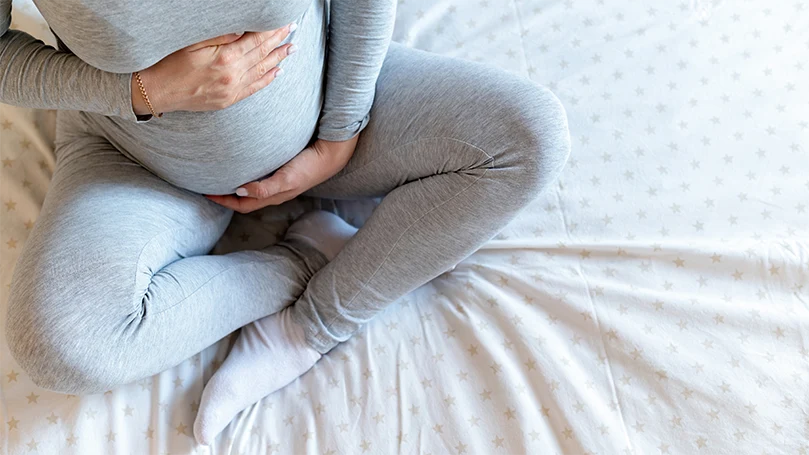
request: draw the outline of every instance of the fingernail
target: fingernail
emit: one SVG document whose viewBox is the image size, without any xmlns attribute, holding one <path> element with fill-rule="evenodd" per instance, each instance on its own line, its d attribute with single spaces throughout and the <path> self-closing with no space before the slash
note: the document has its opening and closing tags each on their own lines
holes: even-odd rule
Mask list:
<svg viewBox="0 0 809 455">
<path fill-rule="evenodd" d="M 239 188 L 236 190 L 236 194 L 239 196 L 243 196 L 241 197 L 247 196 L 248 193 L 246 189 L 244 188 Z"/>
<path fill-rule="evenodd" d="M 280 76 L 284 73 L 284 69 L 283 68 L 279 68 L 277 72 L 276 73 L 276 77 Z"/>
<path fill-rule="evenodd" d="M 294 22 L 289 25 L 289 34 L 297 29 L 297 23 L 294 23 Z"/>
<path fill-rule="evenodd" d="M 298 48 L 295 44 L 291 44 L 293 45 L 289 46 L 287 51 L 288 53 L 288 55 L 290 55 L 294 53 L 298 50 Z"/>
</svg>

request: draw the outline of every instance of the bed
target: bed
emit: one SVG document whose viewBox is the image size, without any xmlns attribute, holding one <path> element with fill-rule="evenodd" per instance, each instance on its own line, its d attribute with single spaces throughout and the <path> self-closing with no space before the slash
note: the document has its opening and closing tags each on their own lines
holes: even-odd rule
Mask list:
<svg viewBox="0 0 809 455">
<path fill-rule="evenodd" d="M 211 447 L 196 446 L 191 430 L 203 386 L 228 353 L 237 331 L 164 373 L 96 395 L 73 397 L 36 388 L 9 355 L 0 318 L 0 449 L 6 454 L 577 454 L 808 454 L 809 450 L 809 31 L 809 4 L 804 2 L 730 1 L 534 0 L 400 0 L 394 40 L 429 51 L 494 64 L 550 87 L 567 107 L 573 144 L 572 156 L 559 181 L 486 246 L 452 270 L 400 300 L 291 385 L 240 413 Z M 36 218 L 52 172 L 52 113 L 0 105 L 0 315 L 3 319 L 14 262 Z M 283 209 L 236 217 L 214 253 L 254 248 L 274 242 L 292 216 L 312 208 L 332 209 L 359 226 L 373 209 L 374 201 L 301 200 L 283 205 Z M 14 25 L 54 43 L 32 3 L 15 2 Z"/>
</svg>

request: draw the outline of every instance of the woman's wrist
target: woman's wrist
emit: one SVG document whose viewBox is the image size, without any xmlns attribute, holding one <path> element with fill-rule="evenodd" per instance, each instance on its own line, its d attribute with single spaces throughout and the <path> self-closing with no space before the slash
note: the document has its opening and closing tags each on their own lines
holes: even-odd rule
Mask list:
<svg viewBox="0 0 809 455">
<path fill-rule="evenodd" d="M 168 111 L 164 105 L 159 89 L 158 85 L 152 76 L 154 74 L 148 69 L 142 71 L 138 71 L 140 78 L 152 107 L 156 113 L 160 113 Z M 143 96 L 137 79 L 133 71 L 130 82 L 131 86 L 132 107 L 133 111 L 136 115 L 148 115 L 152 113 Z"/>
<path fill-rule="evenodd" d="M 359 133 L 351 138 L 340 141 L 330 141 L 322 139 L 316 140 L 313 146 L 316 152 L 331 160 L 336 160 L 344 166 L 350 160 L 354 153 L 358 143 Z"/>
<path fill-rule="evenodd" d="M 137 115 L 143 115 L 150 114 L 148 107 L 142 97 L 137 80 L 133 72 L 130 79 L 131 91 L 131 100 L 132 108 L 133 112 Z"/>
</svg>

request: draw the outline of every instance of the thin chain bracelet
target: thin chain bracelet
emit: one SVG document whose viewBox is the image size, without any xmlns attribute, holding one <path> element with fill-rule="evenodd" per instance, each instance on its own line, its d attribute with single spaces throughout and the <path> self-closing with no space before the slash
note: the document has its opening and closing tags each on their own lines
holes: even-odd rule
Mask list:
<svg viewBox="0 0 809 455">
<path fill-rule="evenodd" d="M 163 113 L 157 114 L 154 110 L 152 105 L 147 95 L 139 73 L 138 71 L 135 71 L 134 74 L 137 80 L 139 87 L 141 93 L 144 100 L 147 105 L 153 116 L 159 118 L 163 116 Z"/>
</svg>

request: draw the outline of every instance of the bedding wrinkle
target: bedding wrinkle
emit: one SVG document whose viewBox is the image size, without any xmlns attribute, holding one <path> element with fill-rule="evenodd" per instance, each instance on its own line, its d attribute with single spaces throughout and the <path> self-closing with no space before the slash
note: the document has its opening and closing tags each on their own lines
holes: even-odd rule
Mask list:
<svg viewBox="0 0 809 455">
<path fill-rule="evenodd" d="M 372 454 L 548 454 L 799 454 L 807 449 L 805 417 L 809 400 L 809 263 L 806 104 L 808 98 L 806 2 L 725 1 L 700 18 L 700 3 L 615 1 L 399 2 L 394 39 L 411 49 L 406 56 L 394 46 L 376 83 L 375 104 L 346 174 L 289 203 L 226 220 L 227 211 L 154 175 L 120 145 L 104 139 L 83 111 L 114 115 L 127 107 L 124 79 L 91 70 L 77 58 L 56 55 L 15 29 L 48 36 L 31 0 L 14 1 L 14 27 L 0 37 L 0 43 L 26 43 L 9 67 L 52 68 L 8 79 L 0 94 L 0 410 L 0 446 L 14 453 L 189 453 L 199 448 L 189 436 L 204 386 L 219 368 L 241 327 L 298 302 L 307 285 L 317 312 L 328 318 L 364 284 L 403 228 L 447 195 L 435 176 L 460 188 L 472 178 L 456 171 L 475 167 L 473 152 L 438 137 L 454 137 L 485 149 L 497 162 L 483 180 L 456 199 L 491 205 L 490 213 L 462 204 L 454 214 L 434 211 L 375 276 L 348 316 L 362 326 L 362 336 L 350 336 L 352 325 L 335 323 L 332 335 L 346 338 L 299 379 L 236 416 L 210 449 L 214 453 L 320 455 L 342 451 Z M 528 86 L 448 61 L 482 62 L 547 85 L 565 105 L 574 152 L 561 175 L 489 240 L 463 260 L 441 262 L 464 237 L 484 237 L 489 213 L 503 214 L 503 201 L 528 196 L 503 183 L 524 158 L 507 144 L 529 130 L 554 131 L 529 115 L 546 103 L 529 103 Z M 362 234 L 325 273 L 315 254 L 274 249 L 292 220 L 308 211 L 325 209 L 377 235 Z M 135 262 L 149 237 L 187 221 L 189 226 L 224 225 L 220 238 L 203 229 L 176 232 L 209 252 L 195 252 L 179 239 L 165 244 L 167 267 L 156 250 L 142 268 L 160 280 L 145 318 L 131 334 L 126 324 L 139 302 L 131 285 Z M 15 94 L 40 98 L 35 107 L 57 107 L 61 124 L 55 169 L 35 138 L 37 118 L 52 113 L 2 104 Z M 47 358 L 51 373 L 75 388 L 108 376 L 112 382 L 165 371 L 89 396 L 70 397 L 47 390 L 47 371 L 27 359 Z M 229 271 L 207 285 L 212 289 L 152 318 L 148 312 L 178 301 L 200 281 L 238 259 L 273 253 L 280 261 Z M 416 264 L 441 276 L 405 295 L 385 292 L 387 279 L 399 286 L 410 271 L 395 264 Z M 118 338 L 129 348 L 70 357 L 90 345 L 112 346 Z M 191 148 L 162 148 L 160 159 L 195 158 Z M 202 24 L 214 35 L 246 28 L 237 24 L 219 28 L 213 15 Z M 387 308 L 369 319 L 357 312 L 359 300 Z M 103 4 L 102 0 L 37 0 L 38 4 L 68 8 L 77 2 Z M 253 20 L 264 27 L 276 0 L 266 0 Z M 205 164 L 251 149 L 195 155 Z M 25 271 L 18 288 L 11 276 L 15 268 Z M 0 0 L 0 32 L 4 23 L 7 0 Z M 154 34 L 142 33 L 135 40 L 154 40 Z M 443 235 L 458 223 L 461 233 Z"/>
<path fill-rule="evenodd" d="M 599 349 L 604 356 L 603 366 L 609 389 L 610 395 L 617 408 L 616 412 L 619 419 L 621 433 L 628 447 L 632 448 L 633 446 L 622 407 L 622 402 L 618 394 L 612 364 L 611 355 L 609 351 L 608 344 L 604 341 L 605 333 L 598 310 L 592 296 L 592 292 L 589 281 L 580 263 L 575 268 L 576 272 L 584 286 L 584 289 L 595 326 L 597 332 L 600 340 Z"/>
</svg>

